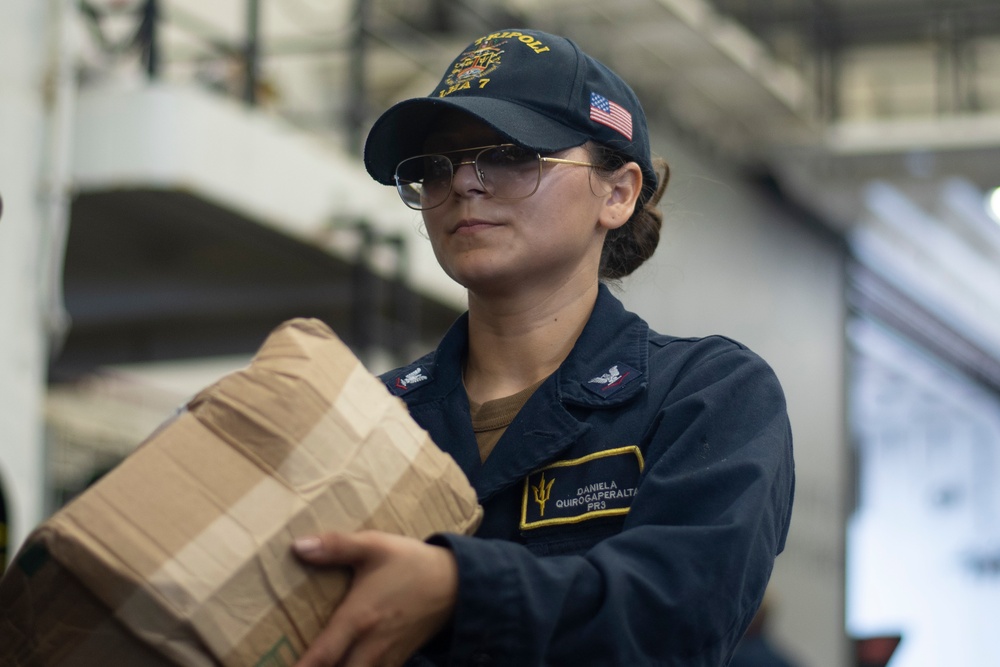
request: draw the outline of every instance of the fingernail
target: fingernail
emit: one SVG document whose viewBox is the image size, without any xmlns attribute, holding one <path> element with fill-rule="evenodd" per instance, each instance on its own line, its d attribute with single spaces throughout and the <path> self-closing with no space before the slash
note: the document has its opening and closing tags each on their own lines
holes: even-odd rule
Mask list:
<svg viewBox="0 0 1000 667">
<path fill-rule="evenodd" d="M 299 553 L 304 555 L 308 555 L 319 552 L 321 549 L 321 542 L 319 538 L 310 536 L 296 539 L 293 545 L 295 550 Z"/>
</svg>

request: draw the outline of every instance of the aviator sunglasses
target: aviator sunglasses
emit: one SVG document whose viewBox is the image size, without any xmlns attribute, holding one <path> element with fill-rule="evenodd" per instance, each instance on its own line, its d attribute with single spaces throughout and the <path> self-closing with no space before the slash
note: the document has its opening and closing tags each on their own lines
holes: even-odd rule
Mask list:
<svg viewBox="0 0 1000 667">
<path fill-rule="evenodd" d="M 533 150 L 513 144 L 499 144 L 433 154 L 418 155 L 401 161 L 396 167 L 394 178 L 400 198 L 409 208 L 420 211 L 432 209 L 445 203 L 452 189 L 454 175 L 457 168 L 466 165 L 473 166 L 477 178 L 486 193 L 500 199 L 522 199 L 533 195 L 538 189 L 541 179 L 543 162 L 592 167 L 599 166 L 592 163 L 544 156 Z M 468 156 L 475 152 L 474 158 L 461 160 L 462 155 Z"/>
</svg>

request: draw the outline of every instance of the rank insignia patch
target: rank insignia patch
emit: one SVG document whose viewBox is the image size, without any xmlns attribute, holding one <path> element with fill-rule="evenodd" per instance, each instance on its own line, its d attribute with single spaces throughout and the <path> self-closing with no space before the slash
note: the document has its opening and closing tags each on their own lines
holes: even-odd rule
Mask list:
<svg viewBox="0 0 1000 667">
<path fill-rule="evenodd" d="M 553 525 L 576 523 L 594 518 L 627 514 L 637 489 L 638 479 L 644 464 L 641 452 L 637 446 L 627 446 L 595 453 L 581 458 L 556 462 L 532 473 L 525 480 L 520 527 L 524 530 Z"/>
<path fill-rule="evenodd" d="M 622 363 L 618 363 L 597 375 L 583 385 L 598 396 L 609 397 L 640 376 L 640 372 Z"/>
<path fill-rule="evenodd" d="M 422 367 L 416 367 L 398 376 L 393 380 L 388 383 L 389 389 L 394 395 L 399 396 L 405 393 L 411 389 L 431 379 L 430 371 Z"/>
</svg>

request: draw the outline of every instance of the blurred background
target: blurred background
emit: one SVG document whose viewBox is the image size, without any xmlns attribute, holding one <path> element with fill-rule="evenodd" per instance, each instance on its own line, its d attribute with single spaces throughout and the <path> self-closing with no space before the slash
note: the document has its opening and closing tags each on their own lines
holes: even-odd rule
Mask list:
<svg viewBox="0 0 1000 667">
<path fill-rule="evenodd" d="M 750 345 L 774 366 L 787 392 L 796 444 L 798 487 L 792 530 L 768 591 L 766 634 L 792 664 L 802 667 L 927 667 L 1000 664 L 1000 647 L 992 636 L 1000 605 L 1000 210 L 990 211 L 991 196 L 1000 184 L 1000 3 L 992 0 L 41 0 L 0 2 L 0 539 L 8 559 L 33 527 L 123 458 L 194 392 L 246 363 L 269 330 L 291 316 L 326 320 L 375 373 L 429 350 L 464 307 L 462 292 L 440 272 L 414 214 L 364 172 L 357 152 L 374 118 L 395 100 L 430 93 L 447 63 L 476 36 L 510 26 L 562 33 L 622 74 L 644 100 L 656 153 L 672 164 L 663 238 L 657 255 L 617 291 L 660 332 L 681 335 L 723 333 Z"/>
</svg>

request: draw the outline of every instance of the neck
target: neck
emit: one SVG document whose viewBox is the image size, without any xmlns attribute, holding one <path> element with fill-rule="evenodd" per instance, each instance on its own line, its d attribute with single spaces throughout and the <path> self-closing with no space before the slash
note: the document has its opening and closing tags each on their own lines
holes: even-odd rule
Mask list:
<svg viewBox="0 0 1000 667">
<path fill-rule="evenodd" d="M 465 385 L 471 399 L 478 403 L 515 394 L 553 373 L 568 355 L 584 327 L 593 309 L 598 291 L 597 278 L 583 289 L 566 287 L 542 294 L 524 293 L 503 298 L 483 298 L 469 292 L 469 349 L 465 372 Z"/>
</svg>

